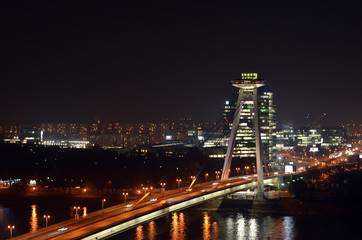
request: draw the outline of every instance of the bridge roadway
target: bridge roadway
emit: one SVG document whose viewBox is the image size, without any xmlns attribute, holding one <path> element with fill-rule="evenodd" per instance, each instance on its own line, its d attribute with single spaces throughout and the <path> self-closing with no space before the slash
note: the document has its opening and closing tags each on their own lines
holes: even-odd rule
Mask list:
<svg viewBox="0 0 362 240">
<path fill-rule="evenodd" d="M 14 239 L 25 239 L 29 240 L 48 239 L 100 239 L 115 235 L 126 230 L 134 227 L 138 225 L 169 214 L 169 213 L 181 210 L 210 200 L 219 197 L 251 187 L 256 185 L 256 181 L 253 181 L 253 175 L 246 175 L 248 176 L 235 177 L 223 182 L 219 180 L 194 185 L 192 191 L 188 191 L 184 188 L 164 192 L 166 193 L 153 194 L 143 202 L 134 207 L 126 207 L 126 204 L 120 204 L 91 213 L 86 216 L 78 220 L 69 220 L 55 224 L 45 228 L 40 229 L 36 232 L 24 234 L 13 238 Z M 267 179 L 278 177 L 285 174 L 278 174 L 265 177 Z M 127 204 L 135 204 L 137 201 L 134 201 Z M 158 199 L 153 201 L 150 199 Z"/>
</svg>

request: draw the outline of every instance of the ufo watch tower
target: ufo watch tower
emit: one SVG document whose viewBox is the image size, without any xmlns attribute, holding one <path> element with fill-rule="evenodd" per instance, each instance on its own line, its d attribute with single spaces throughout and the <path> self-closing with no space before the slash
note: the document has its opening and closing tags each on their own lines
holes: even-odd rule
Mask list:
<svg viewBox="0 0 362 240">
<path fill-rule="evenodd" d="M 263 151 L 261 143 L 260 130 L 259 118 L 258 95 L 258 88 L 265 85 L 265 81 L 258 78 L 257 73 L 241 73 L 241 79 L 232 81 L 232 85 L 235 87 L 240 88 L 234 117 L 228 145 L 222 173 L 221 180 L 225 180 L 228 179 L 231 165 L 233 152 L 235 144 L 236 136 L 239 125 L 240 117 L 244 102 L 253 102 L 253 118 L 255 138 L 256 158 L 258 186 L 258 198 L 262 199 L 264 190 L 263 175 L 263 166 L 262 162 L 263 156 Z"/>
</svg>

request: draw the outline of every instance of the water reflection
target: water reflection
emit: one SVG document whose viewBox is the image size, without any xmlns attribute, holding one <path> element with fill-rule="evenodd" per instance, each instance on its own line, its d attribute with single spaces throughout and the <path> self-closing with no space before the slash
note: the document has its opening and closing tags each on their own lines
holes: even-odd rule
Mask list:
<svg viewBox="0 0 362 240">
<path fill-rule="evenodd" d="M 236 222 L 237 232 L 237 239 L 244 239 L 245 235 L 245 220 L 243 216 L 241 215 L 239 215 Z M 231 237 L 233 236 L 228 236 Z"/>
<path fill-rule="evenodd" d="M 150 223 L 149 221 L 148 228 L 148 239 L 151 240 L 155 240 L 156 238 L 156 236 L 157 234 L 155 221 L 151 221 Z"/>
<path fill-rule="evenodd" d="M 258 233 L 258 226 L 256 221 L 257 220 L 253 218 L 249 220 L 249 226 L 250 230 L 249 231 L 249 236 L 250 238 L 248 239 L 257 239 Z"/>
<path fill-rule="evenodd" d="M 217 222 L 213 222 L 212 225 L 212 233 L 213 231 L 212 239 L 215 240 L 219 239 L 219 227 Z"/>
<path fill-rule="evenodd" d="M 32 205 L 31 208 L 30 226 L 31 227 L 30 232 L 34 232 L 39 229 L 38 222 L 37 205 Z"/>
<path fill-rule="evenodd" d="M 181 214 L 180 212 L 178 217 L 177 213 L 175 213 L 172 214 L 172 219 L 170 232 L 170 236 L 172 240 L 181 240 L 186 239 L 186 228 L 185 219 L 185 215 L 182 211 Z"/>
<path fill-rule="evenodd" d="M 87 207 L 83 207 L 83 217 L 86 217 L 87 215 Z"/>
<path fill-rule="evenodd" d="M 210 218 L 211 217 L 209 217 L 207 212 L 204 212 L 203 221 L 203 226 L 202 224 L 203 232 L 203 239 L 205 240 L 209 240 L 211 235 L 210 230 L 210 221 L 209 223 Z"/>
<path fill-rule="evenodd" d="M 140 240 L 144 239 L 144 235 L 143 226 L 141 225 L 137 227 L 136 230 L 136 240 Z"/>
<path fill-rule="evenodd" d="M 284 218 L 283 216 L 283 230 L 284 240 L 289 240 L 294 239 L 295 235 L 295 230 L 294 232 L 295 226 L 295 222 L 294 218 L 289 216 L 285 216 Z"/>
<path fill-rule="evenodd" d="M 202 226 L 203 232 L 203 240 L 219 239 L 218 237 L 219 233 L 218 224 L 214 221 L 211 225 L 211 218 L 208 213 L 209 212 L 204 212 L 203 215 L 203 222 Z"/>
</svg>

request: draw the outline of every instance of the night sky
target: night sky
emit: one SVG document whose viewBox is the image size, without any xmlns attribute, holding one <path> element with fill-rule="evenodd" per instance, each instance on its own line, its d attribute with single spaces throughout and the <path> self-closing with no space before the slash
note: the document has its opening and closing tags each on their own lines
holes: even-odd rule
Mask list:
<svg viewBox="0 0 362 240">
<path fill-rule="evenodd" d="M 239 78 L 241 72 L 257 72 L 272 85 L 278 110 L 278 120 L 302 122 L 307 114 L 316 115 L 325 112 L 331 122 L 362 120 L 362 77 L 362 4 L 354 4 L 343 1 L 234 1 L 101 1 L 97 2 L 89 1 L 45 1 L 0 1 L 0 78 L 1 84 L 0 123 L 81 122 L 90 122 L 96 114 L 106 121 L 145 121 L 189 117 L 200 120 L 215 121 L 221 117 L 224 103 L 236 89 L 231 86 L 230 80 Z"/>
</svg>

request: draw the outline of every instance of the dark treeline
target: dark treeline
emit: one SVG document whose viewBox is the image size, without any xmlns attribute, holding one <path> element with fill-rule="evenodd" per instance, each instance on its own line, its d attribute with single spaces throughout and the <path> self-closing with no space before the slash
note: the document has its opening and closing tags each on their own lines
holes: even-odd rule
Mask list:
<svg viewBox="0 0 362 240">
<path fill-rule="evenodd" d="M 203 181 L 202 174 L 222 168 L 223 161 L 217 160 L 209 161 L 207 156 L 202 150 L 191 148 L 187 150 L 171 151 L 168 149 L 162 149 L 145 152 L 135 149 L 130 149 L 119 152 L 104 149 L 96 147 L 87 149 L 78 149 L 40 146 L 30 145 L 0 144 L 0 179 L 6 180 L 11 179 L 22 179 L 22 183 L 10 187 L 10 191 L 26 191 L 26 183 L 31 179 L 36 179 L 38 184 L 44 188 L 51 189 L 58 189 L 64 193 L 70 193 L 72 187 L 77 186 L 85 187 L 90 186 L 96 188 L 99 194 L 108 193 L 116 193 L 120 189 L 138 187 L 142 185 L 158 187 L 160 182 L 166 182 L 168 188 L 175 188 L 177 185 L 176 178 L 182 179 L 181 187 L 191 182 L 190 176 L 200 176 L 198 181 Z"/>
</svg>

